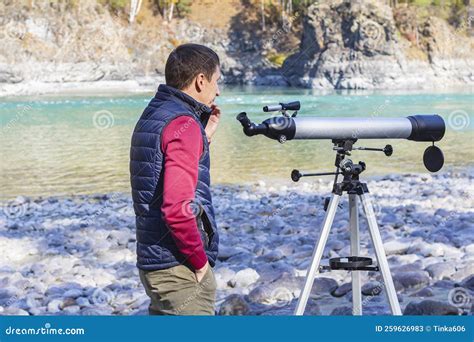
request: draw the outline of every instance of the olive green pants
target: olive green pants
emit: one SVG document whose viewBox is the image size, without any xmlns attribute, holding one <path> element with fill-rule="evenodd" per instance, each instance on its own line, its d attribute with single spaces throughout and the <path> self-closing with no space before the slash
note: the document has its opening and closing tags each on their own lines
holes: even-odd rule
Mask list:
<svg viewBox="0 0 474 342">
<path fill-rule="evenodd" d="M 216 283 L 213 271 L 210 266 L 201 281 L 197 282 L 195 274 L 191 269 L 184 265 L 179 265 L 168 269 L 152 271 L 146 271 L 139 269 L 140 280 L 144 286 L 145 290 L 151 301 L 149 308 L 149 315 L 215 315 L 215 301 Z"/>
</svg>

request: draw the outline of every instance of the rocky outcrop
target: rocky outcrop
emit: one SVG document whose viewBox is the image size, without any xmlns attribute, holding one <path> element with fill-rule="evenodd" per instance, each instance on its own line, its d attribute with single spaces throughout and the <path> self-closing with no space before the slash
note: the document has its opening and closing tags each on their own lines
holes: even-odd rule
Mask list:
<svg viewBox="0 0 474 342">
<path fill-rule="evenodd" d="M 340 0 L 315 4 L 308 9 L 304 24 L 304 30 L 299 51 L 287 59 L 282 68 L 282 73 L 291 85 L 313 88 L 357 89 L 398 88 L 416 88 L 459 85 L 464 84 L 474 85 L 472 49 L 473 40 L 454 33 L 445 21 L 435 18 L 429 18 L 419 30 L 419 48 L 427 51 L 427 59 L 414 59 L 406 56 L 404 43 L 397 36 L 397 30 L 391 8 L 381 2 L 359 1 L 344 1 Z"/>
</svg>

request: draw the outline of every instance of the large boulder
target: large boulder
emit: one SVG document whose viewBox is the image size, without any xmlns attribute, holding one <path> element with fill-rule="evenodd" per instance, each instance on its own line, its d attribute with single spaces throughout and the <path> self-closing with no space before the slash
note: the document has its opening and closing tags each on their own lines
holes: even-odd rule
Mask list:
<svg viewBox="0 0 474 342">
<path fill-rule="evenodd" d="M 287 59 L 282 67 L 291 84 L 316 88 L 330 88 L 349 89 L 360 88 L 364 89 L 378 87 L 391 82 L 402 74 L 398 52 L 399 48 L 397 44 L 396 31 L 391 8 L 383 3 L 375 2 L 351 2 L 339 0 L 314 4 L 308 9 L 308 13 L 304 21 L 304 30 L 299 52 Z"/>
</svg>

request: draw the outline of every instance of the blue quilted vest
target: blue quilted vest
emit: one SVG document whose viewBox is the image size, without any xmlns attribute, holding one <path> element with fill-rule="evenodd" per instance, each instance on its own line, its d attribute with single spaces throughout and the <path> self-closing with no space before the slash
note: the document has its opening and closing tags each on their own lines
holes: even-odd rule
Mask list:
<svg viewBox="0 0 474 342">
<path fill-rule="evenodd" d="M 198 102 L 186 94 L 174 88 L 164 85 L 160 85 L 155 96 L 149 103 L 137 123 L 132 136 L 130 155 L 130 176 L 132 192 L 133 205 L 136 217 L 137 254 L 137 267 L 144 270 L 152 270 L 165 269 L 181 264 L 186 264 L 184 257 L 179 251 L 167 225 L 163 219 L 161 210 L 162 202 L 164 157 L 161 147 L 161 135 L 164 127 L 174 119 L 180 116 L 188 116 L 195 119 L 200 125 L 204 148 L 199 164 L 198 181 L 194 200 L 191 207 L 198 223 L 202 223 L 209 239 L 208 244 L 204 244 L 210 265 L 214 267 L 217 256 L 219 239 L 215 219 L 210 188 L 210 159 L 208 142 L 200 116 L 203 112 L 209 114 L 210 108 Z"/>
</svg>

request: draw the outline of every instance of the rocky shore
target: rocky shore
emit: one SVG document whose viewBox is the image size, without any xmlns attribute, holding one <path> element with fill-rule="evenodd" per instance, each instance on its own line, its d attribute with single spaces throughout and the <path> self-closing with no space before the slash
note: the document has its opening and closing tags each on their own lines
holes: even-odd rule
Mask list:
<svg viewBox="0 0 474 342">
<path fill-rule="evenodd" d="M 130 195 L 112 193 L 98 195 L 38 198 L 19 197 L 13 201 L 4 203 L 0 216 L 0 315 L 139 315 L 147 313 L 148 299 L 140 283 L 135 265 L 135 244 L 134 217 Z M 323 201 L 330 192 L 330 179 L 311 182 L 301 182 L 292 186 L 262 182 L 239 186 L 215 185 L 213 193 L 221 239 L 219 260 L 214 270 L 217 282 L 217 313 L 224 315 L 290 315 L 295 307 L 324 214 Z M 394 175 L 369 180 L 368 184 L 372 194 L 384 244 L 400 301 L 405 314 L 424 315 L 473 314 L 474 274 L 474 173 L 467 170 L 433 175 L 424 174 Z M 317 275 L 306 314 L 321 315 L 351 315 L 351 297 L 350 274 L 345 271 L 332 271 Z M 364 273 L 363 300 L 364 314 L 390 314 L 378 272 Z M 343 201 L 335 221 L 323 258 L 349 255 L 347 201 Z M 365 221 L 361 219 L 361 255 L 373 255 Z"/>
</svg>

